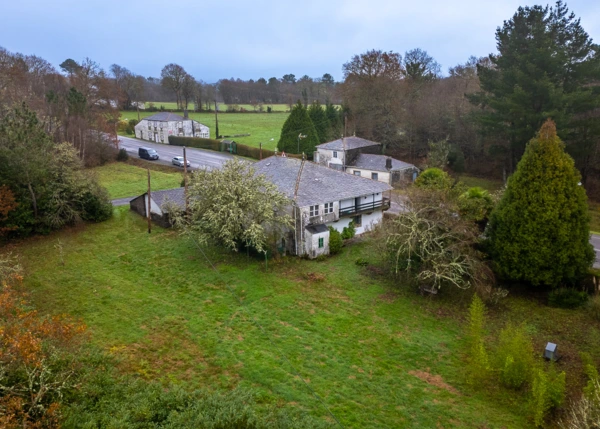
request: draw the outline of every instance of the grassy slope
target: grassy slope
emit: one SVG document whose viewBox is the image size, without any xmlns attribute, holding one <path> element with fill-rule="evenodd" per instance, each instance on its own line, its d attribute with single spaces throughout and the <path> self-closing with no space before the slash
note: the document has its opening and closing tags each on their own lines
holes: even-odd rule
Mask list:
<svg viewBox="0 0 600 429">
<path fill-rule="evenodd" d="M 101 184 L 106 187 L 112 199 L 121 198 L 140 195 L 147 190 L 147 169 L 120 162 L 115 162 L 103 166 L 94 168 L 93 170 Z M 179 187 L 183 177 L 181 172 L 174 170 L 172 172 L 162 171 L 151 171 L 151 183 L 152 189 L 157 190 Z"/>
<path fill-rule="evenodd" d="M 223 135 L 246 134 L 252 134 L 247 137 L 236 137 L 235 141 L 239 143 L 255 147 L 259 147 L 259 143 L 263 142 L 263 147 L 271 150 L 275 149 L 280 136 L 282 126 L 289 114 L 285 113 L 263 114 L 245 113 L 223 113 L 219 115 L 219 133 Z M 189 112 L 191 118 L 207 125 L 210 129 L 211 138 L 216 138 L 215 116 L 214 113 L 201 113 Z M 137 119 L 137 112 L 128 111 L 128 112 L 123 111 L 120 118 L 129 119 Z M 140 112 L 141 118 L 153 115 L 156 112 Z"/>
<path fill-rule="evenodd" d="M 358 257 L 368 258 L 373 249 L 364 243 L 357 243 L 326 263 L 289 258 L 270 262 L 267 273 L 262 262 L 229 253 L 209 252 L 221 275 L 213 273 L 194 245 L 174 232 L 156 227 L 151 234 L 145 233 L 145 221 L 125 208 L 115 209 L 115 217 L 105 223 L 87 226 L 83 231 L 66 231 L 16 246 L 26 270 L 25 284 L 38 308 L 52 312 L 65 312 L 82 318 L 90 327 L 93 342 L 122 358 L 123 369 L 151 378 L 181 383 L 188 387 L 209 386 L 226 389 L 238 384 L 257 388 L 266 402 L 288 403 L 327 419 L 326 411 L 307 391 L 282 356 L 282 351 L 347 427 L 527 427 L 519 394 L 491 400 L 482 393 L 474 393 L 464 384 L 463 363 L 459 360 L 461 340 L 460 316 L 448 314 L 443 304 L 408 293 L 401 295 L 354 262 Z M 59 238 L 65 250 L 63 267 L 54 245 Z M 273 346 L 250 319 L 256 318 L 274 342 Z M 241 307 L 227 290 L 226 283 L 243 298 Z"/>
</svg>

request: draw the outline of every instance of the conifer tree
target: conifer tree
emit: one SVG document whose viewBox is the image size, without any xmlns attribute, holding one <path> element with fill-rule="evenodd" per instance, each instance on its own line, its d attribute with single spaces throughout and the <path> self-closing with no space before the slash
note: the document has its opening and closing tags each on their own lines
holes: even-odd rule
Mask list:
<svg viewBox="0 0 600 429">
<path fill-rule="evenodd" d="M 319 139 L 319 143 L 324 143 L 329 141 L 330 128 L 330 124 L 324 109 L 317 99 L 308 109 L 309 116 L 315 127 Z"/>
<path fill-rule="evenodd" d="M 573 283 L 583 276 L 594 259 L 594 251 L 589 242 L 589 219 L 586 193 L 580 182 L 580 173 L 575 169 L 573 160 L 564 150 L 564 146 L 558 136 L 554 122 L 547 120 L 536 137 L 529 142 L 515 173 L 509 179 L 506 191 L 491 216 L 488 230 L 493 259 L 499 275 L 507 279 L 526 282 L 536 285 L 544 284 L 554 286 L 564 283 Z"/>
<path fill-rule="evenodd" d="M 277 146 L 278 150 L 289 153 L 305 153 L 307 156 L 311 156 L 315 150 L 315 146 L 319 144 L 319 139 L 316 129 L 309 116 L 306 109 L 299 100 L 292 110 L 289 116 L 283 125 L 280 139 Z"/>
</svg>

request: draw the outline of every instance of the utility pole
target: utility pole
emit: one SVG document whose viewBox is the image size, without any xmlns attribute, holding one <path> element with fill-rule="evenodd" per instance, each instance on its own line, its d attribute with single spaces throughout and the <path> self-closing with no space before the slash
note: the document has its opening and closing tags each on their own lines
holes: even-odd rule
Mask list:
<svg viewBox="0 0 600 429">
<path fill-rule="evenodd" d="M 186 149 L 184 145 L 183 147 L 184 169 L 184 188 L 185 208 L 185 212 L 187 217 L 189 211 L 188 192 L 188 185 L 187 168 L 187 164 Z"/>
<path fill-rule="evenodd" d="M 220 138 L 219 137 L 218 119 L 217 106 L 217 104 L 216 97 L 214 101 L 215 107 L 215 113 L 216 131 L 216 139 Z"/>
<path fill-rule="evenodd" d="M 151 182 L 150 169 L 147 169 L 148 185 L 147 196 L 148 200 L 147 205 L 147 212 L 148 232 L 150 235 L 151 231 Z"/>
</svg>

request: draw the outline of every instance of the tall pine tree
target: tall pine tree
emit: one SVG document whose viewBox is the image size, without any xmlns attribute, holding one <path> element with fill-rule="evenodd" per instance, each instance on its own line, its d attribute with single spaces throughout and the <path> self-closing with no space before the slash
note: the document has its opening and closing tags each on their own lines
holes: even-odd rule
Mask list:
<svg viewBox="0 0 600 429">
<path fill-rule="evenodd" d="M 529 142 L 515 173 L 509 179 L 506 191 L 498 205 L 491 214 L 488 231 L 493 259 L 499 275 L 506 279 L 526 282 L 536 285 L 542 284 L 556 286 L 562 283 L 572 284 L 584 276 L 595 257 L 593 248 L 589 243 L 589 219 L 586 192 L 580 184 L 580 176 L 574 165 L 574 161 L 564 150 L 564 146 L 557 135 L 555 123 L 547 119 L 536 137 Z"/>
<path fill-rule="evenodd" d="M 576 158 L 585 182 L 595 145 L 590 143 L 598 140 L 600 133 L 600 118 L 594 113 L 600 106 L 600 88 L 597 84 L 600 80 L 600 47 L 593 42 L 574 15 L 561 0 L 553 8 L 538 6 L 519 8 L 512 18 L 496 30 L 496 37 L 498 53 L 489 57 L 490 63 L 481 63 L 477 66 L 482 92 L 470 96 L 471 101 L 486 108 L 479 119 L 485 131 L 507 142 L 507 166 L 511 172 L 524 152 L 526 142 L 530 140 L 548 116 L 554 119 L 569 150 Z"/>
<path fill-rule="evenodd" d="M 316 129 L 309 116 L 306 109 L 299 100 L 292 110 L 289 116 L 283 125 L 280 139 L 277 145 L 279 151 L 291 153 L 304 153 L 311 158 L 315 150 L 315 146 L 319 144 L 319 138 Z"/>
</svg>

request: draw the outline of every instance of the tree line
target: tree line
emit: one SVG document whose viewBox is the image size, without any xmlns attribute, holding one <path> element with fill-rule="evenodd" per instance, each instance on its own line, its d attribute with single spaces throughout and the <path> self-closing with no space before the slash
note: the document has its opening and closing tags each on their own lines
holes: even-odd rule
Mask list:
<svg viewBox="0 0 600 429">
<path fill-rule="evenodd" d="M 356 134 L 382 143 L 388 153 L 419 163 L 424 163 L 432 142 L 446 141 L 465 160 L 464 167 L 472 173 L 500 178 L 513 172 L 529 141 L 547 118 L 556 121 L 562 139 L 582 174 L 582 181 L 590 193 L 598 194 L 598 146 L 600 139 L 600 49 L 583 29 L 579 20 L 561 0 L 553 6 L 522 7 L 496 31 L 497 52 L 481 58 L 471 57 L 465 63 L 449 68 L 447 77 L 440 77 L 440 65 L 425 51 L 416 48 L 404 54 L 372 50 L 353 57 L 343 66 L 344 80 L 338 88 L 348 109 L 351 128 Z"/>
</svg>

